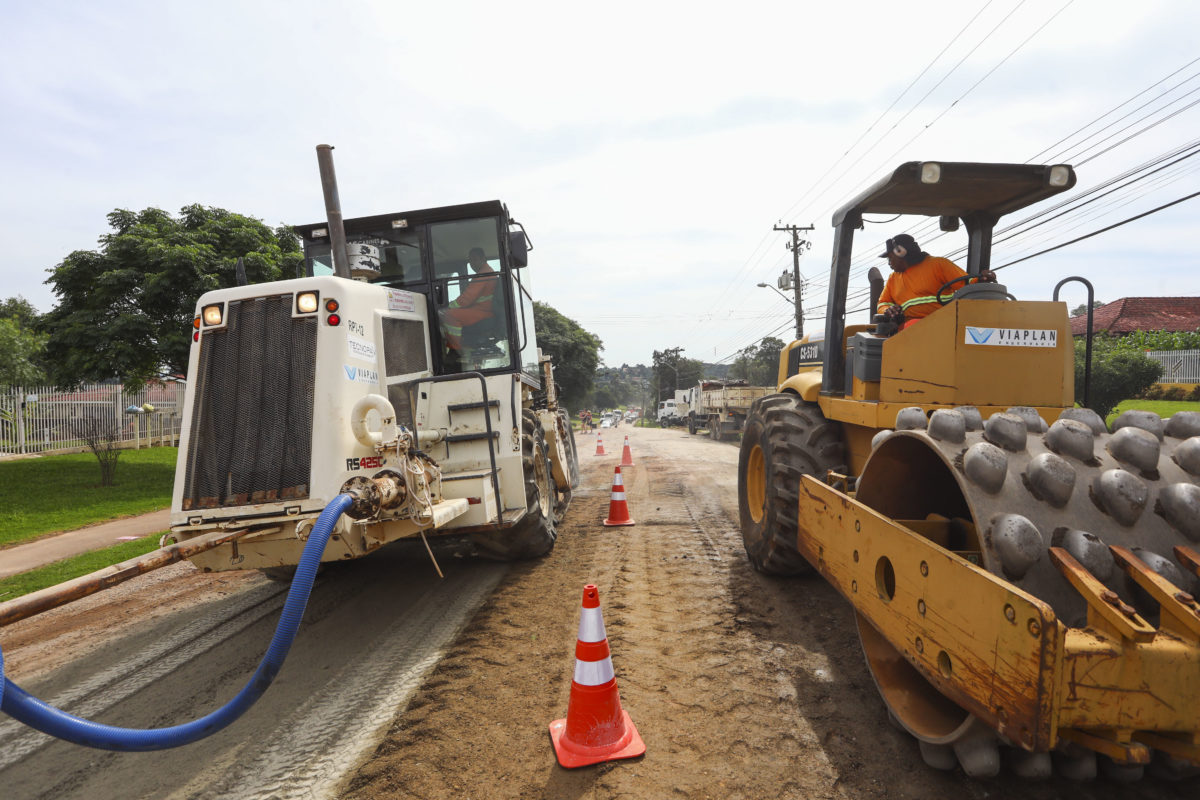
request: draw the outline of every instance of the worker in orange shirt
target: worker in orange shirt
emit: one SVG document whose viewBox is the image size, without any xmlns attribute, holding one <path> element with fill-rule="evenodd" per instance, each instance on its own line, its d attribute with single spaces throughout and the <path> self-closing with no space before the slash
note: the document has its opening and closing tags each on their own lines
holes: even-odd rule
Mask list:
<svg viewBox="0 0 1200 800">
<path fill-rule="evenodd" d="M 461 294 L 440 312 L 448 349 L 458 351 L 463 349 L 462 338 L 464 329 L 493 317 L 492 303 L 497 290 L 497 276 L 493 268 L 488 262 L 482 249 L 478 247 L 470 248 L 467 261 L 476 274 L 462 284 Z"/>
<path fill-rule="evenodd" d="M 936 296 L 939 289 L 949 281 L 967 274 L 949 259 L 932 256 L 922 251 L 911 235 L 901 234 L 887 241 L 887 250 L 879 257 L 888 259 L 892 271 L 879 298 L 876 313 L 883 314 L 887 320 L 906 327 L 936 311 L 940 306 Z M 992 270 L 983 270 L 978 277 L 967 282 L 996 282 L 996 276 Z"/>
</svg>

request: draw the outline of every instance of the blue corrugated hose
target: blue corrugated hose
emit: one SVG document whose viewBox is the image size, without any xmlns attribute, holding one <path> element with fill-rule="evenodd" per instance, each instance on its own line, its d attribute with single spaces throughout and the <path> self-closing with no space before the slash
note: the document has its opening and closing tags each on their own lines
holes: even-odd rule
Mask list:
<svg viewBox="0 0 1200 800">
<path fill-rule="evenodd" d="M 266 654 L 251 679 L 229 703 L 204 717 L 181 725 L 155 729 L 134 729 L 104 725 L 71 715 L 44 703 L 3 677 L 3 654 L 0 650 L 0 709 L 16 719 L 40 731 L 74 743 L 99 749 L 121 751 L 147 751 L 173 748 L 200 740 L 224 728 L 236 720 L 262 696 L 280 670 L 298 630 L 315 578 L 322 554 L 335 523 L 352 502 L 350 495 L 342 494 L 329 503 L 319 517 L 310 534 L 301 557 L 276 630 Z"/>
</svg>

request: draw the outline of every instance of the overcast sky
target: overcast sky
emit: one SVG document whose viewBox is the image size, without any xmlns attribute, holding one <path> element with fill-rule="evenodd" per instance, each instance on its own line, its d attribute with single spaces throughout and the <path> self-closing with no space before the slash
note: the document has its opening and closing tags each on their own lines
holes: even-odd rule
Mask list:
<svg viewBox="0 0 1200 800">
<path fill-rule="evenodd" d="M 652 351 L 681 346 L 689 357 L 718 362 L 769 334 L 791 338 L 793 310 L 768 284 L 792 263 L 777 223 L 815 226 L 801 264 L 808 331 L 821 330 L 835 208 L 901 162 L 918 160 L 1074 163 L 1083 193 L 1200 139 L 1200 40 L 1200 2 L 997 1 L 987 2 L 568 3 L 262 2 L 48 2 L 0 4 L 5 60 L 0 76 L 0 229 L 7 251 L 0 265 L 0 297 L 22 294 L 44 312 L 55 304 L 45 273 L 75 249 L 94 249 L 113 208 L 177 210 L 192 203 L 223 207 L 273 224 L 317 222 L 324 214 L 314 146 L 333 143 L 344 213 L 355 216 L 501 198 L 531 235 L 533 293 L 602 338 L 606 364 L 649 363 Z M 1002 271 L 1000 278 L 1021 299 L 1048 299 L 1059 278 L 1090 277 L 1099 297 L 1200 294 L 1199 198 Z M 1200 191 L 1200 156 L 1180 162 L 994 249 L 994 266 L 1085 234 Z M 856 238 L 856 260 L 869 267 L 885 238 L 929 223 L 916 219 L 870 224 Z M 958 234 L 920 243 L 935 255 L 949 254 L 966 240 Z M 1077 284 L 1064 297 L 1074 307 L 1085 299 Z M 857 269 L 851 297 L 866 285 Z"/>
</svg>

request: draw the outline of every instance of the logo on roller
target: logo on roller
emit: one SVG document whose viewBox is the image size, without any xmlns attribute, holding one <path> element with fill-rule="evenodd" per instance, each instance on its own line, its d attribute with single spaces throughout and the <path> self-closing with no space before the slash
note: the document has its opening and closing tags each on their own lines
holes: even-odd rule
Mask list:
<svg viewBox="0 0 1200 800">
<path fill-rule="evenodd" d="M 978 328 L 967 326 L 966 330 L 969 335 L 975 344 L 983 344 L 987 342 L 995 332 L 995 329 L 985 328 Z"/>
</svg>

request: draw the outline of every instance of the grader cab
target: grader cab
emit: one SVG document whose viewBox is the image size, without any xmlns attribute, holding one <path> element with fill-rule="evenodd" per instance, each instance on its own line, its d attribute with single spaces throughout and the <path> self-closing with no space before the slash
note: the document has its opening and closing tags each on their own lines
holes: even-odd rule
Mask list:
<svg viewBox="0 0 1200 800">
<path fill-rule="evenodd" d="M 976 284 L 942 290 L 943 308 L 894 334 L 877 324 L 845 325 L 853 236 L 866 213 L 936 216 L 943 231 L 967 228 L 967 275 L 977 276 L 990 265 L 993 230 L 1000 217 L 1073 187 L 1076 178 L 1070 166 L 913 162 L 901 166 L 837 212 L 825 333 L 790 344 L 781 355 L 778 393 L 759 400 L 749 414 L 739 462 L 740 517 L 748 559 L 761 572 L 779 575 L 819 572 L 853 604 L 867 664 L 892 720 L 916 737 L 926 763 L 980 777 L 997 774 L 1004 748 L 1018 775 L 1089 778 L 1100 769 L 1114 778 L 1138 778 L 1148 763 L 1173 775 L 1200 773 L 1200 607 L 1193 598 L 1200 585 L 1200 413 L 1182 411 L 1166 421 L 1148 412 L 1125 412 L 1109 430 L 1097 414 L 1074 403 L 1074 348 L 1064 303 L 1013 299 L 1001 285 Z"/>
</svg>

